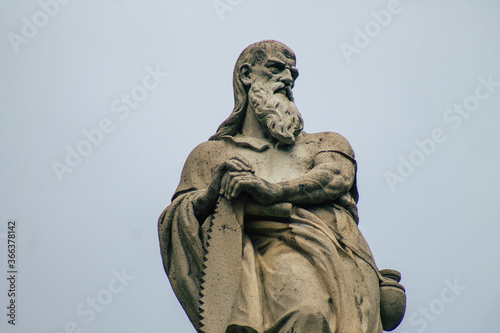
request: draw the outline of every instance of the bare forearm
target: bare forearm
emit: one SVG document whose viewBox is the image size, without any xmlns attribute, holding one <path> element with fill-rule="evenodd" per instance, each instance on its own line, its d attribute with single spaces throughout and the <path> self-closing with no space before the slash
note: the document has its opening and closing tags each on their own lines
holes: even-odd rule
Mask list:
<svg viewBox="0 0 500 333">
<path fill-rule="evenodd" d="M 349 190 L 352 184 L 350 177 L 341 174 L 339 170 L 328 168 L 318 168 L 313 169 L 303 176 L 276 184 L 277 190 L 276 202 L 289 202 L 295 204 L 324 204 L 332 201 L 344 194 Z"/>
</svg>

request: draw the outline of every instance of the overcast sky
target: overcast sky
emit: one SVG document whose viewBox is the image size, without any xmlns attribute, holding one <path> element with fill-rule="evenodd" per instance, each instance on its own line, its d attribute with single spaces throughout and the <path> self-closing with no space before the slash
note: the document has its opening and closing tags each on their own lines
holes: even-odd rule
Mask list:
<svg viewBox="0 0 500 333">
<path fill-rule="evenodd" d="M 158 1 L 1 1 L 0 6 L 0 187 L 0 276 L 7 276 L 7 222 L 16 220 L 16 326 L 8 325 L 9 281 L 0 279 L 0 332 L 86 332 L 97 333 L 122 332 L 195 332 L 170 287 L 162 266 L 156 228 L 158 216 L 169 203 L 187 155 L 198 144 L 208 139 L 233 108 L 232 70 L 239 53 L 250 43 L 265 39 L 277 39 L 294 49 L 300 74 L 293 92 L 307 132 L 332 131 L 345 135 L 357 153 L 360 227 L 372 250 L 379 268 L 399 269 L 408 297 L 406 318 L 396 332 L 497 332 L 500 313 L 499 209 L 500 131 L 500 1 L 315 1 L 198 0 Z"/>
</svg>

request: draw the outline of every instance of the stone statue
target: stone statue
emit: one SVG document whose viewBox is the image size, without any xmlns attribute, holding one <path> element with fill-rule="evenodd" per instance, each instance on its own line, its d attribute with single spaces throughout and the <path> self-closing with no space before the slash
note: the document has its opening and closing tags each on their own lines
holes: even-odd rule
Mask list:
<svg viewBox="0 0 500 333">
<path fill-rule="evenodd" d="M 355 153 L 345 138 L 333 132 L 309 134 L 303 131 L 303 120 L 295 104 L 292 89 L 299 74 L 293 51 L 281 42 L 267 40 L 250 45 L 240 55 L 235 66 L 233 78 L 235 109 L 209 140 L 196 147 L 188 157 L 172 201 L 159 218 L 159 237 L 164 267 L 175 293 L 197 331 L 209 333 L 240 332 L 284 332 L 309 333 L 313 332 L 374 333 L 394 329 L 402 320 L 406 300 L 399 273 L 392 270 L 379 271 L 368 246 L 358 227 Z"/>
</svg>

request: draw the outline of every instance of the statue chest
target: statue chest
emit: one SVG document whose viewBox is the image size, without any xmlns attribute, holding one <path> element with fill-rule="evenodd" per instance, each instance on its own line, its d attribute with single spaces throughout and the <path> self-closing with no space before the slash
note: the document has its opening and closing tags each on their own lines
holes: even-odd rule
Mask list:
<svg viewBox="0 0 500 333">
<path fill-rule="evenodd" d="M 270 148 L 264 151 L 260 152 L 248 148 L 234 147 L 231 153 L 233 156 L 238 154 L 245 158 L 253 166 L 256 175 L 270 182 L 275 183 L 299 177 L 303 175 L 313 167 L 313 158 L 308 150 L 303 147 L 296 145 L 288 149 Z"/>
</svg>

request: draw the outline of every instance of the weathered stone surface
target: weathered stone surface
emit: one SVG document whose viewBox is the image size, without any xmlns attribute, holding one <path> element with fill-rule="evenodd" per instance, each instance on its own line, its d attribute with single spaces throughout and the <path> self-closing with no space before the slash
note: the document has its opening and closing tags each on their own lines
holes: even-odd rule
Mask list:
<svg viewBox="0 0 500 333">
<path fill-rule="evenodd" d="M 374 333 L 397 326 L 401 320 L 405 307 L 404 289 L 399 283 L 400 274 L 391 270 L 379 272 L 367 243 L 358 228 L 356 173 L 356 163 L 354 153 L 348 141 L 337 133 L 327 132 L 309 134 L 303 131 L 303 120 L 294 102 L 292 88 L 298 75 L 294 53 L 284 44 L 274 41 L 263 41 L 251 45 L 242 52 L 235 66 L 233 80 L 235 103 L 234 111 L 221 125 L 214 136 L 194 149 L 185 163 L 180 182 L 171 202 L 159 218 L 159 235 L 164 267 L 176 294 L 194 326 L 200 332 L 214 333 L 233 332 L 339 332 L 343 333 L 358 332 Z"/>
</svg>

